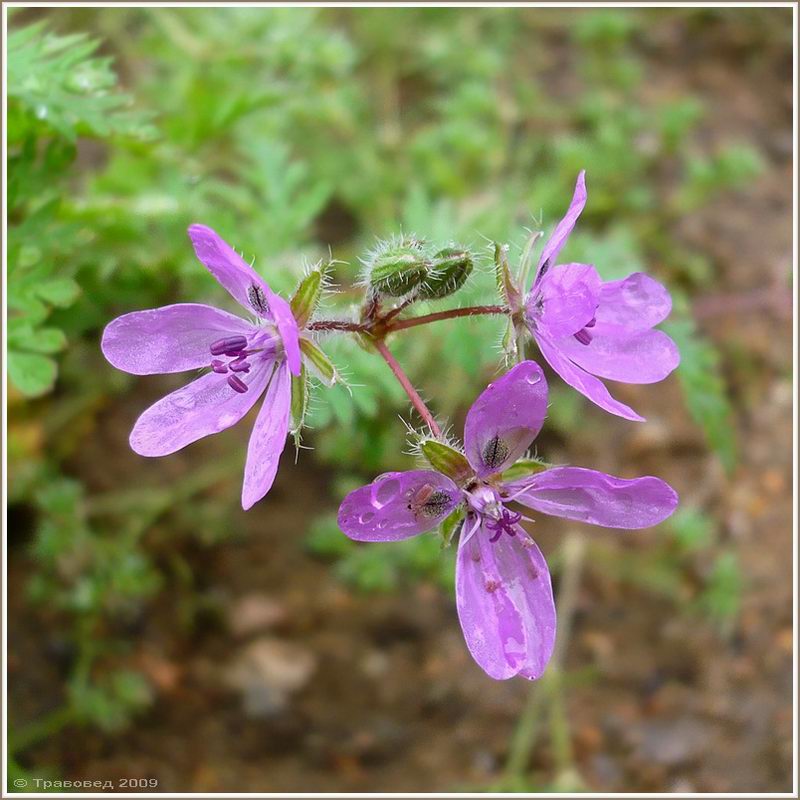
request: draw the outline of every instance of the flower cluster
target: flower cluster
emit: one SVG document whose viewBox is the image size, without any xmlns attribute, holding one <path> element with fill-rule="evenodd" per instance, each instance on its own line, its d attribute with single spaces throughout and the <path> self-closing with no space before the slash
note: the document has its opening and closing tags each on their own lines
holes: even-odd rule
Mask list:
<svg viewBox="0 0 800 800">
<path fill-rule="evenodd" d="M 593 265 L 556 262 L 586 203 L 584 172 L 580 173 L 569 209 L 544 246 L 529 288 L 525 284 L 534 236 L 515 276 L 508 265 L 507 247 L 494 246 L 498 285 L 505 304 L 460 308 L 417 317 L 405 315 L 415 301 L 447 298 L 463 285 L 474 267 L 469 250 L 454 244 L 436 249 L 409 235 L 379 245 L 364 261 L 365 296 L 357 321 L 315 319 L 328 269 L 320 265 L 308 273 L 289 302 L 271 290 L 262 277 L 210 228 L 193 224 L 188 232 L 198 258 L 249 315 L 246 319 L 210 306 L 190 302 L 125 314 L 107 325 L 101 342 L 104 355 L 116 368 L 138 375 L 204 370 L 202 375 L 153 404 L 138 418 L 129 437 L 132 449 L 143 456 L 164 456 L 235 424 L 264 396 L 248 445 L 242 491 L 242 508 L 249 509 L 270 491 L 288 434 L 300 435 L 311 374 L 330 387 L 339 379 L 336 371 L 314 339 L 320 330 L 355 334 L 387 362 L 430 431 L 416 441 L 426 469 L 384 474 L 345 497 L 338 512 L 339 526 L 348 537 L 361 542 L 395 541 L 439 529 L 447 543 L 457 538 L 456 592 L 457 610 L 467 645 L 476 662 L 493 678 L 540 678 L 550 658 L 555 640 L 556 616 L 549 572 L 542 554 L 521 523 L 532 511 L 610 528 L 639 529 L 658 524 L 673 512 L 679 500 L 670 485 L 655 477 L 624 479 L 581 467 L 553 466 L 525 455 L 544 424 L 548 401 L 548 386 L 540 364 L 526 359 L 519 343 L 532 338 L 547 363 L 563 380 L 607 412 L 635 421 L 643 417 L 611 396 L 601 378 L 637 384 L 661 381 L 679 364 L 675 342 L 654 327 L 668 315 L 672 303 L 664 286 L 640 272 L 619 281 L 603 282 Z M 517 363 L 479 394 L 466 416 L 463 451 L 449 442 L 384 342 L 390 334 L 421 324 L 468 314 L 499 314 L 508 317 L 508 358 Z"/>
</svg>

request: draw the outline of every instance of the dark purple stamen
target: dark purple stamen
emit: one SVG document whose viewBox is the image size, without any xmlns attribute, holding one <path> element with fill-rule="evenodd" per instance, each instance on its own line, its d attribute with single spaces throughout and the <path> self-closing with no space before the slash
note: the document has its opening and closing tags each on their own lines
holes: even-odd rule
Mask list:
<svg viewBox="0 0 800 800">
<path fill-rule="evenodd" d="M 490 538 L 490 542 L 494 543 L 500 538 L 503 532 L 513 537 L 516 535 L 515 525 L 519 523 L 522 518 L 522 514 L 515 512 L 511 512 L 504 508 L 502 510 L 500 519 L 490 521 L 486 523 L 486 528 L 491 531 L 495 532 L 495 535 Z"/>
<path fill-rule="evenodd" d="M 592 337 L 590 333 L 584 328 L 574 334 L 574 338 L 583 345 L 587 346 L 592 342 Z"/>
<path fill-rule="evenodd" d="M 585 328 L 591 328 L 595 326 L 596 324 L 596 317 L 593 317 L 590 321 L 586 323 Z"/>
<path fill-rule="evenodd" d="M 246 356 L 243 355 L 231 362 L 230 362 L 229 366 L 232 372 L 243 372 L 247 373 L 250 369 L 250 363 L 246 360 Z"/>
<path fill-rule="evenodd" d="M 228 366 L 219 359 L 213 359 L 211 362 L 211 367 L 214 372 L 220 374 L 224 374 L 228 372 Z"/>
<path fill-rule="evenodd" d="M 230 354 L 231 352 L 238 355 L 247 345 L 247 341 L 246 337 L 240 335 L 225 338 L 217 340 L 210 345 L 210 351 L 212 355 Z"/>
<path fill-rule="evenodd" d="M 248 386 L 236 375 L 232 374 L 227 377 L 227 382 L 232 389 L 239 393 L 243 393 L 247 392 Z"/>
</svg>

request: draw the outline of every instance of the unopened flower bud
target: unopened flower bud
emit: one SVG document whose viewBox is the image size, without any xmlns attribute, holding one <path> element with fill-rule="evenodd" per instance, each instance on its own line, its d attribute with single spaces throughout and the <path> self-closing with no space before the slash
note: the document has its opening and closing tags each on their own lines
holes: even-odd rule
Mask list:
<svg viewBox="0 0 800 800">
<path fill-rule="evenodd" d="M 370 259 L 367 265 L 369 272 L 369 284 L 379 293 L 394 297 L 403 296 L 415 288 L 426 277 L 429 264 L 420 241 L 411 238 L 403 237 L 402 239 L 383 244 Z"/>
<path fill-rule="evenodd" d="M 445 297 L 457 291 L 466 281 L 473 269 L 473 262 L 471 254 L 465 249 L 451 247 L 440 250 L 433 256 L 426 278 L 420 285 L 418 295 L 420 299 L 437 299 Z"/>
</svg>

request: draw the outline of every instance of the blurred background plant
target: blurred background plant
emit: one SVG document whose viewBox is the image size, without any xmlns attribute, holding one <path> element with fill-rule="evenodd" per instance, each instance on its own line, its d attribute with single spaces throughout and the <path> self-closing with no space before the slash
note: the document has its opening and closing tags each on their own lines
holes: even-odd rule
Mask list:
<svg viewBox="0 0 800 800">
<path fill-rule="evenodd" d="M 191 221 L 210 224 L 249 256 L 276 290 L 291 292 L 305 265 L 333 252 L 339 291 L 327 309 L 339 314 L 354 301 L 358 258 L 376 239 L 403 230 L 444 245 L 454 240 L 474 247 L 482 264 L 458 297 L 462 304 L 493 302 L 488 240 L 508 241 L 518 255 L 528 228 L 549 228 L 566 207 L 578 170 L 588 169 L 589 204 L 564 259 L 593 262 L 606 280 L 642 269 L 667 283 L 677 302 L 666 329 L 681 345 L 680 381 L 687 411 L 729 474 L 739 458 L 729 389 L 740 366 L 700 332 L 692 315 L 693 298 L 715 288 L 715 264 L 671 235 L 678 221 L 757 178 L 765 166 L 762 152 L 733 135 L 709 148 L 694 135 L 707 112 L 701 99 L 688 93 L 643 97 L 646 68 L 640 52 L 653 11 L 607 10 L 545 16 L 522 9 L 90 8 L 10 11 L 8 50 L 8 221 L 9 523 L 31 557 L 26 594 L 59 626 L 69 655 L 62 704 L 50 716 L 12 726 L 11 751 L 18 756 L 65 725 L 93 726 L 110 733 L 122 731 L 155 697 L 146 677 L 125 663 L 132 632 L 168 584 L 183 597 L 177 616 L 189 630 L 201 613 L 191 565 L 181 545 L 190 538 L 209 548 L 234 535 L 230 519 L 243 454 L 231 443 L 225 459 L 176 476 L 169 486 L 138 480 L 98 493 L 75 467 L 75 458 L 103 414 L 133 391 L 136 409 L 147 404 L 139 382 L 108 367 L 97 346 L 103 324 L 122 312 L 179 301 L 215 299 L 215 286 L 195 260 L 185 232 Z M 665 598 L 681 612 L 731 634 L 744 587 L 735 549 L 720 538 L 719 527 L 700 502 L 686 504 L 645 549 L 620 549 L 603 540 L 589 542 L 585 569 Z M 332 499 L 382 470 L 408 467 L 399 415 L 408 418 L 408 401 L 385 367 L 346 336 L 329 337 L 325 348 L 353 384 L 316 395 L 311 415 L 313 458 L 330 475 Z M 395 354 L 438 412 L 457 420 L 498 364 L 499 321 L 488 318 L 430 326 L 396 337 Z M 360 548 L 340 534 L 327 501 L 303 536 L 307 553 L 332 563 L 340 581 L 363 592 L 397 592 L 421 580 L 452 586 L 452 561 L 432 536 L 380 548 Z M 554 379 L 551 423 L 557 444 L 587 434 L 584 400 Z M 556 775 L 530 778 L 524 760 L 508 786 L 540 790 L 572 773 L 571 762 Z M 714 16 L 714 11 L 681 11 L 692 26 Z M 535 45 L 547 31 L 558 31 L 559 48 Z M 778 30 L 763 22 L 766 37 Z"/>
</svg>

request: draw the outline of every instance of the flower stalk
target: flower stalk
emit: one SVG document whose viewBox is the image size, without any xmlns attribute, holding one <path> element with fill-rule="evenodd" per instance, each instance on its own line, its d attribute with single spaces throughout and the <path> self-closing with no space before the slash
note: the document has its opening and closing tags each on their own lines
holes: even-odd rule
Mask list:
<svg viewBox="0 0 800 800">
<path fill-rule="evenodd" d="M 430 411 L 410 381 L 400 365 L 388 349 L 382 339 L 375 339 L 372 343 L 389 367 L 406 393 L 414 407 L 428 426 L 432 434 L 437 438 L 441 437 L 441 430 Z"/>
</svg>

